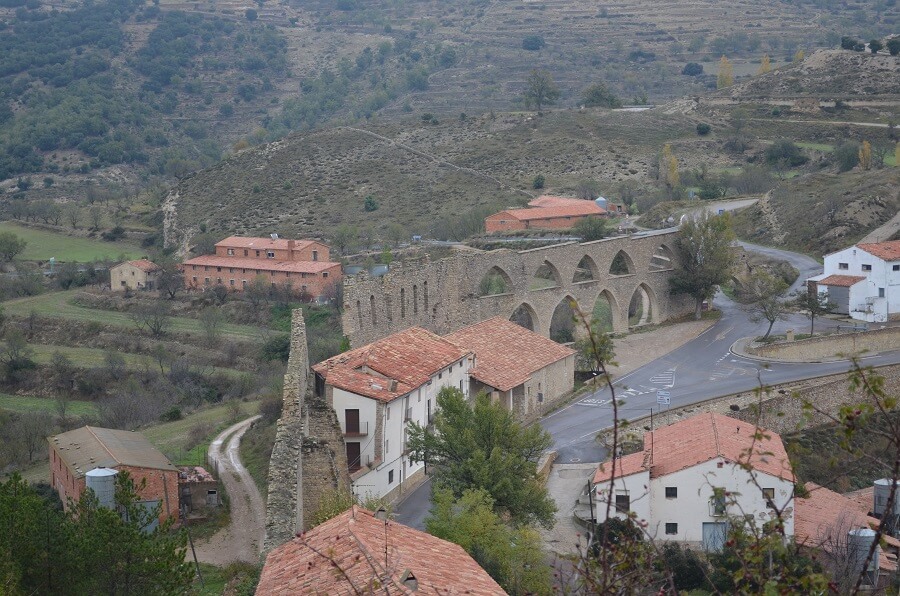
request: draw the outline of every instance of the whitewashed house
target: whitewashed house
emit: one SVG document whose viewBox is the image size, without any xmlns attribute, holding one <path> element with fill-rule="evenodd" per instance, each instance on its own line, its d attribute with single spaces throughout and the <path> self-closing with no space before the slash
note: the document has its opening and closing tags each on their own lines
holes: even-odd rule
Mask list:
<svg viewBox="0 0 900 596">
<path fill-rule="evenodd" d="M 855 319 L 870 322 L 882 322 L 900 318 L 900 240 L 875 243 L 862 243 L 824 256 L 824 273 L 808 280 L 816 285 L 818 292 L 827 294 L 829 301 L 837 305 L 837 312 L 847 314 Z"/>
<path fill-rule="evenodd" d="M 468 397 L 470 369 L 475 365 L 473 353 L 422 328 L 413 327 L 333 357 L 313 366 L 316 377 L 316 392 L 335 410 L 343 435 L 353 490 L 359 498 L 380 497 L 391 499 L 403 492 L 405 485 L 424 475 L 424 463 L 409 460 L 407 450 L 407 421 L 415 421 L 423 425 L 430 423 L 435 412 L 437 395 L 442 387 L 455 387 Z"/>
<path fill-rule="evenodd" d="M 785 532 L 788 539 L 794 535 L 794 520 L 792 504 L 794 481 L 791 465 L 781 440 L 777 434 L 765 431 L 754 440 L 757 430 L 755 426 L 720 414 L 706 413 L 645 433 L 643 437 L 643 450 L 602 464 L 593 478 L 594 518 L 599 522 L 606 521 L 608 509 L 611 517 L 625 518 L 632 511 L 638 521 L 646 522 L 646 531 L 652 539 L 676 541 L 713 551 L 720 549 L 726 538 L 729 518 L 753 516 L 758 526 L 773 517 L 773 506 L 784 510 Z M 749 463 L 753 471 L 744 468 L 741 463 Z"/>
</svg>

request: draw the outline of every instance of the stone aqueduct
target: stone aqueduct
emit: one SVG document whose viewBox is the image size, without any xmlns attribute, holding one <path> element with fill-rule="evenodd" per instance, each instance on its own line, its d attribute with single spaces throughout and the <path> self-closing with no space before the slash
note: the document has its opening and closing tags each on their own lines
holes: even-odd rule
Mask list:
<svg viewBox="0 0 900 596">
<path fill-rule="evenodd" d="M 657 322 L 693 311 L 691 301 L 685 296 L 669 295 L 669 277 L 676 264 L 672 247 L 676 230 L 663 230 L 582 243 L 575 242 L 521 251 L 504 249 L 455 256 L 419 265 L 396 266 L 381 278 L 362 274 L 344 279 L 343 328 L 353 346 L 359 346 L 416 324 L 441 335 L 497 315 L 522 321 L 539 333 L 550 337 L 552 320 L 557 309 L 573 300 L 584 313 L 591 314 L 599 298 L 608 301 L 613 332 L 625 331 L 629 325 L 629 304 L 635 310 L 633 300 L 639 300 L 640 323 Z M 485 278 L 492 278 L 502 287 L 501 292 L 484 295 Z"/>
</svg>

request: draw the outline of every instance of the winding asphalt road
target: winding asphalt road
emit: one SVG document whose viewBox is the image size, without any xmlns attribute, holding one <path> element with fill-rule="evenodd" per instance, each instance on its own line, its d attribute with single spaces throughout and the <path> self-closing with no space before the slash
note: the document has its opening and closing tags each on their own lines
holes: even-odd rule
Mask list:
<svg viewBox="0 0 900 596">
<path fill-rule="evenodd" d="M 720 320 L 701 335 L 681 347 L 617 380 L 614 385 L 618 399 L 625 400 L 620 409 L 620 417 L 634 418 L 646 415 L 657 408 L 656 395 L 657 390 L 670 391 L 672 407 L 678 407 L 729 394 L 752 390 L 762 383 L 768 385 L 801 380 L 849 371 L 851 365 L 847 361 L 820 363 L 765 363 L 731 353 L 731 346 L 740 339 L 763 334 L 768 322 L 753 323 L 737 305 L 720 292 L 714 300 L 714 305 L 723 312 Z M 558 454 L 557 463 L 601 462 L 607 455 L 594 439 L 598 432 L 611 426 L 613 418 L 609 388 L 603 388 L 547 416 L 540 421 L 541 426 L 551 434 Z M 745 249 L 789 262 L 801 273 L 789 291 L 795 291 L 810 277 L 822 272 L 822 266 L 816 261 L 804 255 L 772 248 L 741 243 Z M 421 529 L 430 505 L 430 487 L 426 484 L 412 493 L 396 510 L 396 520 Z M 800 331 L 809 327 L 809 320 L 802 315 L 793 313 L 787 320 L 776 323 L 773 331 L 778 333 L 790 328 Z M 867 365 L 900 364 L 900 350 L 864 359 Z M 828 319 L 816 319 L 816 329 L 823 329 L 838 324 Z"/>
</svg>

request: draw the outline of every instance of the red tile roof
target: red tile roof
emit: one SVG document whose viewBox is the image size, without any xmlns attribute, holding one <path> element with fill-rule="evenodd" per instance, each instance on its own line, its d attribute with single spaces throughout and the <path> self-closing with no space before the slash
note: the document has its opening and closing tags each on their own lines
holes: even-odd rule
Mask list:
<svg viewBox="0 0 900 596">
<path fill-rule="evenodd" d="M 506 210 L 489 217 L 495 217 L 498 215 L 505 214 L 514 219 L 522 221 L 526 221 L 540 219 L 550 219 L 568 217 L 595 215 L 602 215 L 607 212 L 592 201 L 578 201 L 584 205 L 576 205 L 530 208 Z"/>
<path fill-rule="evenodd" d="M 300 273 L 320 273 L 340 265 L 339 263 L 323 261 L 284 261 L 272 259 L 263 259 L 236 257 L 227 257 L 212 255 L 204 255 L 187 260 L 183 263 L 184 267 L 193 265 L 229 268 L 241 268 L 262 271 L 270 271 Z"/>
<path fill-rule="evenodd" d="M 817 281 L 816 284 L 820 285 L 842 287 L 849 287 L 867 279 L 861 276 L 839 275 L 831 275 L 823 279 Z"/>
<path fill-rule="evenodd" d="M 160 268 L 157 264 L 145 259 L 141 259 L 139 260 L 127 261 L 126 263 L 143 271 L 148 273 L 159 270 Z"/>
<path fill-rule="evenodd" d="M 231 236 L 216 243 L 216 246 L 239 248 L 268 249 L 273 249 L 288 250 L 288 242 L 294 242 L 293 250 L 299 250 L 315 243 L 321 244 L 316 241 L 310 240 L 292 240 L 280 238 L 275 240 L 265 237 L 249 237 Z"/>
<path fill-rule="evenodd" d="M 759 429 L 760 436 L 755 437 L 758 429 L 754 425 L 716 413 L 700 414 L 644 434 L 643 439 L 644 451 L 640 453 L 645 459 L 644 467 L 649 466 L 651 478 L 658 478 L 721 457 L 732 462 L 749 463 L 753 469 L 789 481 L 794 481 L 791 464 L 779 435 L 773 432 Z M 623 471 L 637 472 L 635 458 L 626 470 L 623 463 Z M 605 475 L 599 472 L 595 477 L 603 481 Z M 653 448 L 652 457 L 650 452 L 651 444 Z"/>
<path fill-rule="evenodd" d="M 256 593 L 260 595 L 341 595 L 362 593 L 447 595 L 464 594 L 491 596 L 506 593 L 460 546 L 394 522 L 380 520 L 367 510 L 354 506 L 349 510 L 270 552 L 263 568 Z M 411 574 L 414 578 L 417 589 L 404 582 Z"/>
<path fill-rule="evenodd" d="M 338 355 L 317 364 L 313 368 L 330 385 L 361 395 L 384 401 L 389 401 L 406 394 L 425 383 L 436 373 L 471 354 L 470 350 L 463 349 L 433 333 L 420 327 L 412 327 L 356 349 Z"/>
<path fill-rule="evenodd" d="M 900 240 L 889 241 L 877 243 L 873 243 L 857 244 L 859 248 L 881 259 L 888 261 L 900 260 Z"/>
<path fill-rule="evenodd" d="M 572 206 L 570 205 L 580 206 L 588 201 L 581 199 L 571 198 L 547 195 L 543 195 L 527 203 L 531 207 L 551 207 Z"/>
<path fill-rule="evenodd" d="M 794 533 L 795 543 L 828 551 L 846 543 L 846 534 L 850 529 L 869 528 L 874 529 L 881 521 L 867 515 L 868 509 L 862 508 L 853 500 L 821 486 L 808 482 L 805 486 L 809 496 L 805 498 L 794 498 Z M 897 569 L 897 559 L 882 551 L 879 563 L 882 570 L 893 571 Z M 900 541 L 888 536 L 884 538 L 888 545 L 894 548 L 900 547 Z"/>
<path fill-rule="evenodd" d="M 616 478 L 628 476 L 648 470 L 648 464 L 649 452 L 642 451 L 617 458 L 609 462 L 605 462 L 600 465 L 595 473 L 593 480 L 594 484 L 610 480 L 614 469 Z"/>
<path fill-rule="evenodd" d="M 461 348 L 476 353 L 476 367 L 470 371 L 470 375 L 482 382 L 501 391 L 507 391 L 527 381 L 532 374 L 558 361 L 575 354 L 575 351 L 529 330 L 502 317 L 495 317 L 466 327 L 444 337 Z"/>
</svg>

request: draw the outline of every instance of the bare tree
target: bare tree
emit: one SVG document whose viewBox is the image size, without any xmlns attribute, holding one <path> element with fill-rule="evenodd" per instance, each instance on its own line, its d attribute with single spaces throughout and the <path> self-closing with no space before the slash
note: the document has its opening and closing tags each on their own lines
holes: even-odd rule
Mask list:
<svg viewBox="0 0 900 596">
<path fill-rule="evenodd" d="M 139 329 L 145 330 L 154 337 L 160 337 L 166 333 L 172 324 L 171 308 L 169 304 L 161 300 L 154 300 L 149 304 L 140 304 L 130 311 L 129 316 Z"/>
<path fill-rule="evenodd" d="M 760 268 L 756 268 L 751 275 L 749 282 L 741 291 L 742 298 L 745 303 L 742 307 L 749 315 L 750 320 L 755 323 L 765 320 L 769 324 L 763 340 L 768 338 L 776 321 L 787 318 L 790 306 L 785 299 L 789 285 L 782 280 L 772 275 Z"/>
</svg>

